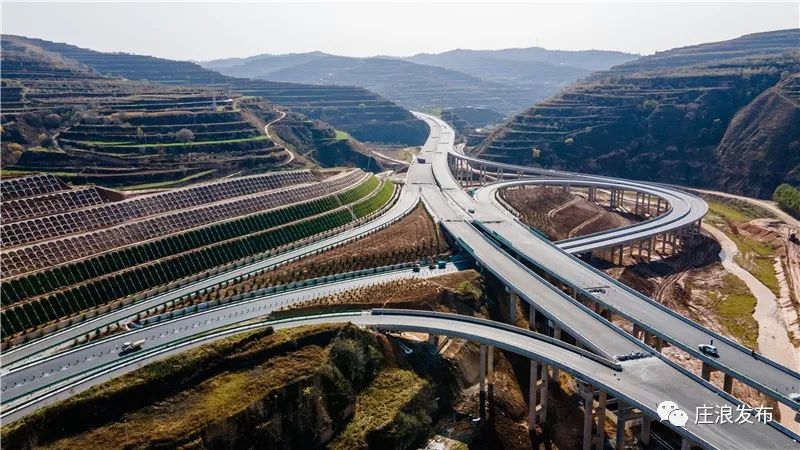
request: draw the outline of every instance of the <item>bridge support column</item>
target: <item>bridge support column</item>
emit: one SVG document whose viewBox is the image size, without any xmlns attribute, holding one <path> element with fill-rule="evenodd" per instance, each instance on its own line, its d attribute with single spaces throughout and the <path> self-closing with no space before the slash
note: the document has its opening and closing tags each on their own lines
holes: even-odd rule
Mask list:
<svg viewBox="0 0 800 450">
<path fill-rule="evenodd" d="M 613 186 L 610 190 L 609 207 L 613 210 L 616 206 L 616 195 L 617 191 Z"/>
<path fill-rule="evenodd" d="M 529 329 L 533 331 L 537 331 L 536 320 L 536 310 L 533 304 L 529 304 Z"/>
<path fill-rule="evenodd" d="M 637 324 L 633 324 L 632 331 L 632 336 L 638 340 L 639 338 L 640 340 L 640 335 L 642 332 L 642 328 Z"/>
<path fill-rule="evenodd" d="M 597 411 L 597 429 L 595 439 L 596 448 L 602 450 L 604 446 L 605 436 L 605 427 L 607 408 L 607 393 L 600 389 Z"/>
<path fill-rule="evenodd" d="M 618 265 L 621 266 L 623 265 L 623 254 L 624 248 L 621 244 L 619 248 L 620 249 L 619 254 L 619 260 Z"/>
<path fill-rule="evenodd" d="M 588 200 L 592 202 L 596 202 L 596 187 L 592 186 L 591 185 L 588 189 Z"/>
<path fill-rule="evenodd" d="M 657 352 L 661 353 L 663 348 L 664 342 L 660 337 L 656 336 L 654 336 L 654 348 L 655 348 Z"/>
<path fill-rule="evenodd" d="M 592 385 L 587 383 L 582 386 L 583 403 L 584 411 L 583 434 L 583 450 L 590 450 L 592 442 L 592 427 L 594 420 L 594 398 Z"/>
<path fill-rule="evenodd" d="M 557 325 L 553 325 L 553 338 L 560 341 L 562 340 L 562 338 L 561 333 L 562 335 L 561 329 Z M 552 376 L 557 382 L 559 373 L 559 369 L 553 366 L 552 371 Z"/>
<path fill-rule="evenodd" d="M 615 442 L 615 448 L 618 450 L 625 450 L 625 443 L 624 441 L 626 424 L 627 406 L 619 398 L 617 402 L 618 407 L 617 412 L 616 437 Z"/>
<path fill-rule="evenodd" d="M 528 426 L 530 431 L 534 431 L 536 426 L 537 420 L 538 392 L 540 388 L 539 385 L 539 363 L 534 360 L 530 360 L 530 367 L 529 389 L 528 420 Z"/>
<path fill-rule="evenodd" d="M 495 404 L 494 399 L 494 383 L 495 379 L 494 368 L 494 346 L 488 346 L 487 371 L 487 392 L 488 414 L 490 420 L 493 420 Z"/>
<path fill-rule="evenodd" d="M 437 348 L 438 350 L 439 339 L 439 335 L 429 334 L 428 340 L 429 344 Z"/>
<path fill-rule="evenodd" d="M 479 350 L 479 416 L 481 420 L 484 420 L 486 416 L 485 412 L 486 410 L 486 393 L 485 388 L 486 380 L 485 376 L 486 372 L 486 345 L 481 344 Z"/>
<path fill-rule="evenodd" d="M 690 450 L 692 445 L 692 443 L 688 438 L 684 437 L 682 437 L 681 444 L 681 450 Z"/>
<path fill-rule="evenodd" d="M 657 199 L 656 212 L 656 216 L 659 216 L 661 212 L 661 205 L 662 201 L 661 198 L 659 198 Z"/>
<path fill-rule="evenodd" d="M 634 213 L 635 215 L 639 215 L 640 205 L 640 198 L 641 194 L 638 192 L 636 192 L 636 195 L 634 205 Z"/>
<path fill-rule="evenodd" d="M 730 374 L 726 373 L 724 374 L 723 385 L 723 389 L 725 392 L 730 394 L 732 390 L 733 378 Z"/>
<path fill-rule="evenodd" d="M 540 419 L 542 424 L 547 423 L 547 413 L 549 393 L 549 367 L 546 365 L 542 365 L 542 379 L 541 402 L 541 410 Z"/>
<path fill-rule="evenodd" d="M 713 368 L 704 362 L 702 363 L 701 376 L 705 381 L 710 381 L 710 378 L 711 374 L 714 370 Z"/>
<path fill-rule="evenodd" d="M 651 418 L 650 420 L 647 416 L 642 416 L 641 421 L 640 439 L 643 445 L 645 446 L 649 445 L 650 439 Z"/>
<path fill-rule="evenodd" d="M 508 305 L 509 323 L 512 325 L 516 325 L 516 316 L 517 304 L 518 296 L 506 286 L 506 291 L 508 294 Z"/>
</svg>

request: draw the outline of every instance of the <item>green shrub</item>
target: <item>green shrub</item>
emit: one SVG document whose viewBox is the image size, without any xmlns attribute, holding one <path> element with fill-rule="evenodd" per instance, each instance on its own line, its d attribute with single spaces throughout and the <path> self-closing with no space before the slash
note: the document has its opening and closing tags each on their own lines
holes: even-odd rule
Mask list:
<svg viewBox="0 0 800 450">
<path fill-rule="evenodd" d="M 797 188 L 788 184 L 780 184 L 773 193 L 773 199 L 778 205 L 782 209 L 796 218 L 800 218 L 800 190 Z"/>
</svg>

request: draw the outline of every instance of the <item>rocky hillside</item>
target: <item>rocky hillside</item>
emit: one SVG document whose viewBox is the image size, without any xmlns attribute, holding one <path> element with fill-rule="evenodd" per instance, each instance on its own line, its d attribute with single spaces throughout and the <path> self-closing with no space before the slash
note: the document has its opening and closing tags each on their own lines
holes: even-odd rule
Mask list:
<svg viewBox="0 0 800 450">
<path fill-rule="evenodd" d="M 473 152 L 498 160 L 634 178 L 724 189 L 739 193 L 768 197 L 780 181 L 797 177 L 797 158 L 779 159 L 784 142 L 788 151 L 796 140 L 796 100 L 790 100 L 795 91 L 794 74 L 800 72 L 800 30 L 794 29 L 748 35 L 729 41 L 698 45 L 661 52 L 598 73 L 518 115 L 474 148 Z M 779 105 L 780 112 L 763 110 Z M 761 96 L 770 90 L 774 94 Z"/>
<path fill-rule="evenodd" d="M 796 74 L 764 92 L 734 116 L 717 149 L 720 172 L 719 187 L 724 190 L 762 198 L 770 197 L 775 186 L 784 183 L 800 185 L 800 112 L 800 75 Z"/>
<path fill-rule="evenodd" d="M 315 448 L 418 448 L 431 430 L 432 418 L 443 405 L 437 404 L 454 379 L 442 359 L 428 351 L 405 354 L 382 335 L 369 333 L 350 325 L 320 325 L 272 332 L 271 328 L 233 336 L 151 364 L 36 412 L 2 428 L 3 443 L 16 449 L 51 448 Z"/>
<path fill-rule="evenodd" d="M 13 36 L 18 40 L 86 66 L 99 74 L 121 77 L 131 80 L 145 80 L 165 84 L 188 85 L 214 85 L 245 95 L 261 96 L 273 103 L 291 108 L 313 119 L 323 120 L 363 141 L 370 141 L 411 145 L 421 144 L 427 136 L 427 125 L 396 104 L 362 88 L 354 87 L 328 86 L 291 83 L 276 83 L 224 76 L 193 63 L 124 53 L 103 53 L 66 44 L 37 39 Z"/>
</svg>

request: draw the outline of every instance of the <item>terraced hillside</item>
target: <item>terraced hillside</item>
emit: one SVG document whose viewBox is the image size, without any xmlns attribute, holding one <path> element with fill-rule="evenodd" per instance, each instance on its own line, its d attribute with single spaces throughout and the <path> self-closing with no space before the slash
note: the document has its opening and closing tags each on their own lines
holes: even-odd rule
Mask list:
<svg viewBox="0 0 800 450">
<path fill-rule="evenodd" d="M 725 189 L 732 192 L 762 196 L 769 195 L 780 182 L 795 179 L 798 172 L 797 152 L 783 160 L 781 155 L 790 154 L 772 150 L 785 141 L 787 149 L 796 147 L 796 121 L 790 120 L 797 102 L 781 100 L 785 112 L 778 115 L 768 114 L 771 120 L 761 121 L 753 114 L 771 101 L 759 96 L 774 87 L 774 99 L 794 96 L 794 77 L 800 70 L 800 30 L 794 29 L 748 35 L 726 42 L 706 44 L 666 51 L 598 73 L 518 115 L 474 148 L 473 152 L 498 160 L 619 176 Z M 749 139 L 756 130 L 766 136 L 783 136 L 770 145 L 769 138 Z M 728 144 L 750 139 L 746 147 Z M 754 101 L 750 114 L 745 108 Z M 761 176 L 770 170 L 772 176 Z"/>
<path fill-rule="evenodd" d="M 182 87 L 133 81 L 99 75 L 81 64 L 44 50 L 23 40 L 4 36 L 2 57 L 3 107 L 2 114 L 3 168 L 19 172 L 48 172 L 77 183 L 95 183 L 115 187 L 166 187 L 223 175 L 274 168 L 288 161 L 290 155 L 266 136 L 261 124 L 248 121 L 239 105 L 240 98 L 228 96 L 223 90 L 204 87 Z"/>
<path fill-rule="evenodd" d="M 272 127 L 276 136 L 300 154 L 312 161 L 324 167 L 358 167 L 370 171 L 378 171 L 381 166 L 380 162 L 370 155 L 370 148 L 363 144 L 353 139 L 348 135 L 331 127 L 323 122 L 311 120 L 298 113 L 288 113 L 283 119 L 275 123 Z"/>
<path fill-rule="evenodd" d="M 3 340 L 38 330 L 51 331 L 61 325 L 91 316 L 100 308 L 113 308 L 224 268 L 280 251 L 371 216 L 386 207 L 394 197 L 394 185 L 357 169 L 329 171 L 287 171 L 227 179 L 148 195 L 128 196 L 91 187 L 72 189 L 56 177 L 45 175 L 6 179 L 0 182 L 3 216 L 0 244 L 0 269 L 3 273 L 0 321 Z"/>
<path fill-rule="evenodd" d="M 541 89 L 505 84 L 437 66 L 420 64 L 405 60 L 379 57 L 367 58 L 357 58 L 329 55 L 321 53 L 290 55 L 261 55 L 239 61 L 236 65 L 224 64 L 218 70 L 226 74 L 273 81 L 346 86 L 361 86 L 412 109 L 428 110 L 445 107 L 484 107 L 505 114 L 514 113 L 545 96 Z M 213 62 L 206 63 L 208 67 L 219 67 Z M 289 64 L 288 58 L 294 59 L 297 64 Z"/>
<path fill-rule="evenodd" d="M 328 122 L 335 127 L 346 131 L 359 140 L 416 145 L 423 143 L 427 134 L 427 126 L 408 112 L 392 102 L 362 88 L 341 86 L 306 85 L 294 83 L 279 83 L 230 77 L 205 69 L 195 63 L 168 60 L 159 58 L 121 53 L 103 53 L 66 44 L 30 38 L 13 37 L 27 43 L 87 66 L 101 74 L 119 76 L 131 80 L 146 80 L 154 82 L 178 85 L 222 85 L 231 90 L 247 95 L 262 96 L 274 104 L 285 106 L 310 117 Z"/>
</svg>

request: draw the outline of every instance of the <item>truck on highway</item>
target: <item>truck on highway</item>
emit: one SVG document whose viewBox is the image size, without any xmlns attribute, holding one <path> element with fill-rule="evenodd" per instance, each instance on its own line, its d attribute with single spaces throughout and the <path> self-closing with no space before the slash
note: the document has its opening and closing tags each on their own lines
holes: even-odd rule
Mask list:
<svg viewBox="0 0 800 450">
<path fill-rule="evenodd" d="M 143 345 L 146 341 L 144 340 L 140 340 L 132 342 L 124 342 L 121 347 L 120 355 L 123 355 L 134 352 L 141 349 Z"/>
</svg>

